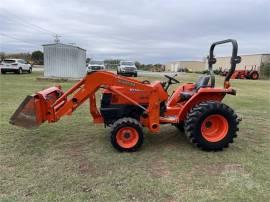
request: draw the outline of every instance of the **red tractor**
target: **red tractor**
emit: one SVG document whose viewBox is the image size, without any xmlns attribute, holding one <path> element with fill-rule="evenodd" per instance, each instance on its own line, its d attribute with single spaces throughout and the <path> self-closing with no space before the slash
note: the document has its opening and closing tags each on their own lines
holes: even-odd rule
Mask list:
<svg viewBox="0 0 270 202">
<path fill-rule="evenodd" d="M 229 39 L 211 44 L 209 60 L 209 75 L 205 75 L 201 77 L 194 83 L 187 83 L 179 86 L 172 95 L 168 95 L 167 91 L 171 85 L 180 83 L 174 77 L 166 75 L 167 81 L 163 82 L 157 81 L 151 83 L 147 80 L 143 82 L 104 71 L 93 71 L 88 73 L 82 80 L 77 83 L 66 92 L 62 91 L 60 86 L 52 87 L 38 92 L 31 96 L 27 96 L 11 118 L 9 123 L 27 128 L 34 128 L 45 122 L 51 123 L 59 121 L 64 115 L 70 115 L 83 103 L 88 100 L 90 107 L 90 112 L 93 118 L 94 123 L 102 123 L 111 128 L 111 142 L 114 148 L 120 151 L 132 152 L 138 150 L 142 145 L 144 140 L 143 127 L 148 128 L 150 132 L 155 133 L 160 132 L 160 126 L 164 124 L 170 124 L 184 130 L 187 138 L 191 143 L 204 150 L 221 150 L 229 145 L 237 135 L 239 120 L 234 110 L 222 102 L 226 94 L 236 95 L 236 91 L 231 86 L 229 81 L 235 70 L 236 64 L 240 62 L 241 58 L 237 56 L 238 46 L 236 40 Z M 214 46 L 225 43 L 232 43 L 233 47 L 230 70 L 225 79 L 223 87 L 216 87 L 212 66 L 217 61 L 214 57 Z M 104 89 L 99 110 L 97 107 L 95 93 L 100 88 Z"/>
<path fill-rule="evenodd" d="M 247 70 L 247 69 L 246 65 L 244 70 L 236 70 L 233 74 L 231 78 L 234 79 L 247 79 L 258 80 L 259 78 L 259 73 L 256 69 L 256 65 L 254 66 L 252 66 L 251 69 Z"/>
</svg>

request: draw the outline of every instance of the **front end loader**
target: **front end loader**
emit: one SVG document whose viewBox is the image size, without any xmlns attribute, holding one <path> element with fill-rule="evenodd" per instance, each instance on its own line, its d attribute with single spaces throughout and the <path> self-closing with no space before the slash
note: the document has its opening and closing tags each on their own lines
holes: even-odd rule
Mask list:
<svg viewBox="0 0 270 202">
<path fill-rule="evenodd" d="M 102 123 L 111 128 L 111 143 L 116 150 L 130 152 L 138 150 L 143 144 L 144 137 L 142 127 L 148 128 L 150 132 L 155 133 L 159 132 L 161 124 L 170 124 L 185 132 L 185 134 L 191 143 L 204 150 L 221 150 L 229 145 L 237 135 L 239 120 L 234 110 L 222 102 L 226 94 L 236 95 L 236 91 L 231 86 L 229 81 L 235 70 L 236 64 L 240 62 L 241 58 L 237 56 L 238 46 L 236 40 L 229 39 L 211 44 L 210 53 L 208 58 L 209 70 L 209 75 L 203 75 L 196 83 L 187 83 L 179 86 L 171 96 L 168 95 L 167 91 L 171 85 L 180 83 L 174 77 L 166 75 L 167 81 L 163 82 L 157 81 L 151 83 L 147 80 L 142 82 L 134 79 L 120 76 L 110 72 L 102 71 L 94 71 L 90 72 L 81 80 L 64 93 L 59 86 L 53 87 L 40 91 L 33 95 L 27 97 L 21 104 L 10 119 L 10 123 L 19 126 L 27 128 L 36 128 L 44 122 L 50 123 L 59 121 L 63 116 L 72 114 L 84 101 L 89 101 L 90 110 L 94 123 Z M 214 46 L 225 43 L 232 43 L 233 47 L 231 61 L 231 67 L 225 79 L 223 87 L 216 87 L 212 67 L 216 60 L 214 56 Z M 95 93 L 100 87 L 103 91 L 100 108 L 97 107 Z"/>
</svg>

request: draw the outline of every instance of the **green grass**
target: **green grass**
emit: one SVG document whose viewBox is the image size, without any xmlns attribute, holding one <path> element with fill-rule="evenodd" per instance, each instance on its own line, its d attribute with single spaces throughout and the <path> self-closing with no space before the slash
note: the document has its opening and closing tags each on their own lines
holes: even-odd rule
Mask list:
<svg viewBox="0 0 270 202">
<path fill-rule="evenodd" d="M 160 133 L 155 135 L 148 133 L 145 129 L 145 142 L 140 152 L 130 153 L 120 153 L 113 149 L 109 141 L 109 128 L 103 128 L 103 125 L 94 125 L 89 114 L 88 103 L 84 104 L 71 116 L 66 117 L 53 124 L 46 123 L 36 130 L 27 130 L 12 126 L 8 122 L 11 115 L 26 95 L 31 94 L 43 88 L 55 85 L 53 81 L 37 81 L 36 77 L 41 76 L 39 72 L 31 75 L 0 75 L 0 110 L 1 114 L 0 149 L 0 201 L 158 201 L 269 201 L 270 195 L 270 126 L 270 93 L 269 89 L 270 81 L 233 80 L 232 84 L 237 90 L 238 96 L 226 96 L 225 102 L 233 108 L 242 116 L 243 120 L 240 125 L 240 130 L 234 143 L 227 149 L 221 152 L 204 152 L 190 145 L 176 128 L 169 126 L 163 126 Z M 194 81 L 198 75 L 192 74 L 186 74 L 177 78 L 183 82 Z M 66 91 L 74 82 L 65 82 L 61 84 Z M 217 78 L 220 86 L 223 78 Z M 148 78 L 138 78 L 142 80 Z"/>
</svg>

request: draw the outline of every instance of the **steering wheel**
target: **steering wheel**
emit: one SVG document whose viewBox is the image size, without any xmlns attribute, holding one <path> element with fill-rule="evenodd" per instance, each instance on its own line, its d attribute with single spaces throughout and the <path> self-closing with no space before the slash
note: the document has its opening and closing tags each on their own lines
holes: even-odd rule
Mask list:
<svg viewBox="0 0 270 202">
<path fill-rule="evenodd" d="M 169 79 L 169 83 L 172 84 L 181 83 L 173 77 L 172 77 L 168 75 L 164 75 L 165 77 Z M 172 81 L 175 83 L 170 82 Z M 174 75 L 177 76 L 177 75 L 178 74 Z"/>
<path fill-rule="evenodd" d="M 168 75 L 164 75 L 167 79 L 168 77 L 168 81 L 165 83 L 164 87 L 165 91 L 167 91 L 170 85 L 178 83 L 181 83 L 173 77 L 172 77 Z M 177 76 L 177 74 L 174 75 Z"/>
</svg>

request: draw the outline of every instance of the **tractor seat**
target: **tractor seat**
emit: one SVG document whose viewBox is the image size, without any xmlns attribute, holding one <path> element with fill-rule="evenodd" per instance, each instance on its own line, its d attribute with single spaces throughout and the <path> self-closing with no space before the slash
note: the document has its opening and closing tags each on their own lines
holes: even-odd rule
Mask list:
<svg viewBox="0 0 270 202">
<path fill-rule="evenodd" d="M 181 100 L 181 101 L 185 101 L 190 99 L 196 92 L 198 92 L 199 89 L 204 87 L 208 87 L 209 79 L 210 81 L 210 77 L 209 75 L 205 75 L 200 77 L 199 78 L 195 84 L 195 89 L 192 91 L 187 91 L 181 92 L 180 96 Z"/>
</svg>

